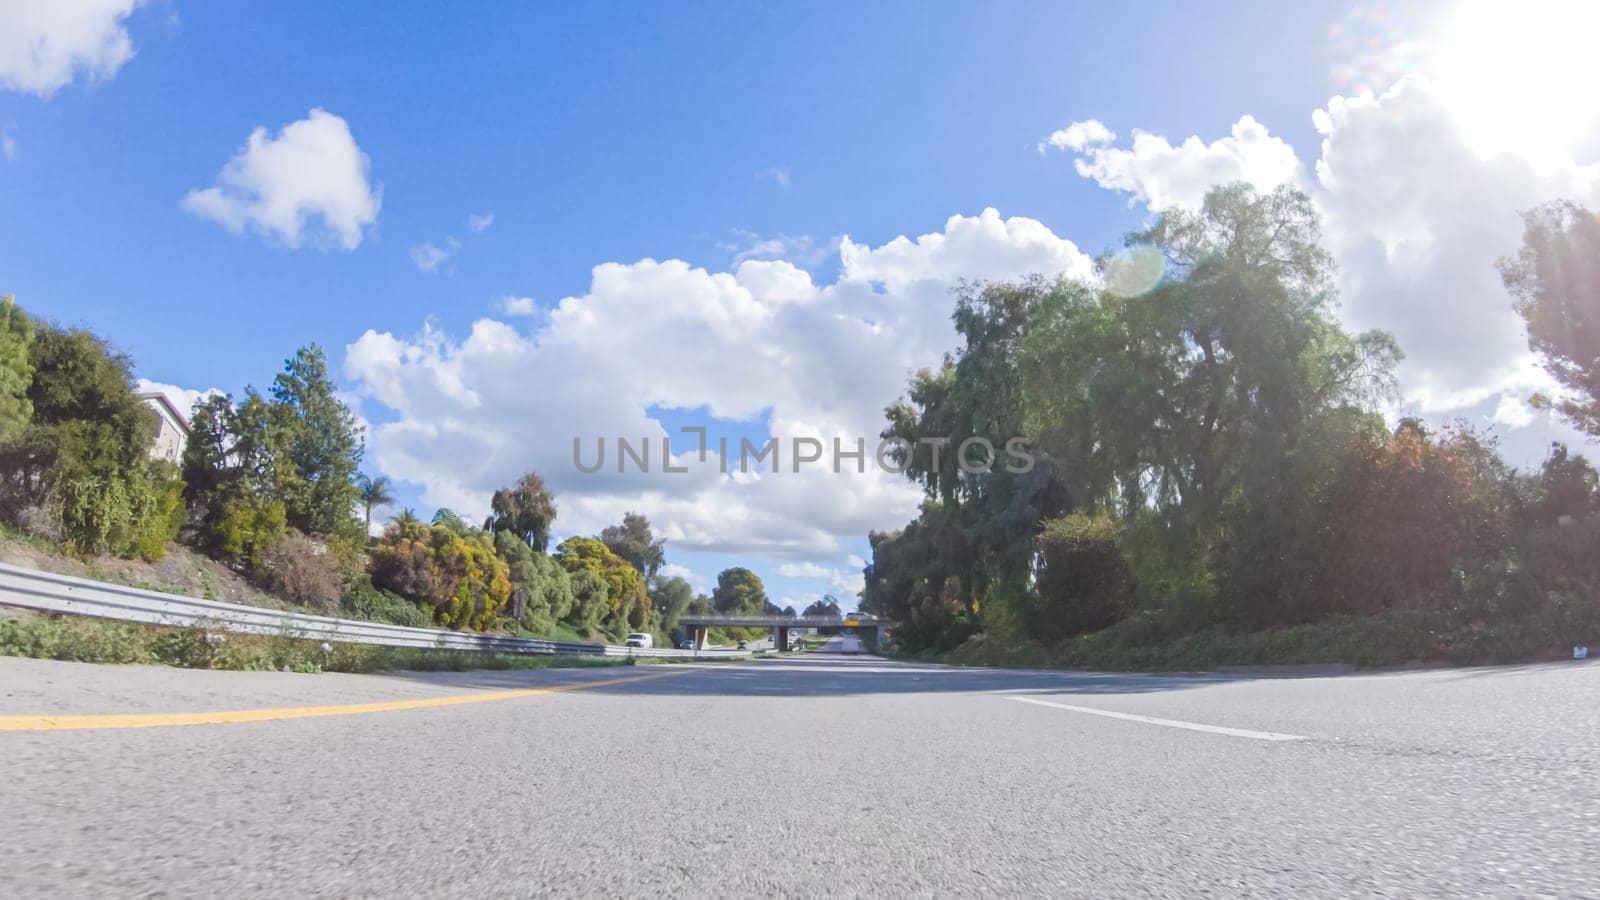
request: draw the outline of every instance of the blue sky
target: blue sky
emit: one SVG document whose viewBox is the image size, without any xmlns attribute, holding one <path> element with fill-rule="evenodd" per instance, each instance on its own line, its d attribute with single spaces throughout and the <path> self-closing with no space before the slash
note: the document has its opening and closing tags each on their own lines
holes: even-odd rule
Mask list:
<svg viewBox="0 0 1600 900">
<path fill-rule="evenodd" d="M 192 389 L 264 385 L 295 346 L 320 341 L 375 428 L 407 418 L 344 365 L 345 349 L 370 330 L 408 343 L 428 323 L 448 341 L 464 341 L 479 319 L 498 316 L 533 341 L 542 319 L 504 316 L 500 298 L 529 297 L 542 309 L 590 291 L 592 266 L 676 258 L 713 272 L 734 270 L 735 257 L 763 239 L 822 286 L 840 277 L 839 236 L 865 247 L 942 231 L 951 215 L 1026 217 L 1093 256 L 1151 213 L 1145 175 L 1080 176 L 1071 152 L 1039 152 L 1039 141 L 1070 122 L 1099 119 L 1126 145 L 1133 129 L 1218 143 L 1244 114 L 1264 124 L 1299 164 L 1297 178 L 1313 190 L 1323 141 L 1312 114 L 1358 86 L 1335 75 L 1351 48 L 1329 29 L 1349 19 L 1349 3 L 954 4 L 915 3 L 752 5 L 533 4 L 474 10 L 431 3 L 194 3 L 165 0 L 105 20 L 126 30 L 134 54 L 114 67 L 86 65 L 54 89 L 40 89 L 0 40 L 0 129 L 10 150 L 0 159 L 0 286 L 36 314 L 93 328 L 133 354 L 144 378 Z M 317 108 L 342 118 L 369 165 L 369 187 L 382 206 L 352 249 L 235 233 L 181 206 L 186 193 L 211 186 L 257 126 L 271 137 Z M 860 534 L 817 556 L 728 551 L 699 524 L 704 550 L 669 554 L 705 582 L 726 564 L 746 563 L 768 578 L 774 596 L 798 597 L 830 589 L 826 577 L 780 575 L 777 567 L 846 568 L 866 547 Z M 1512 393 L 1479 395 L 1429 369 L 1414 376 L 1425 411 L 1499 404 Z M 577 365 L 523 386 L 529 404 L 508 414 L 539 419 L 541 395 L 568 390 L 588 375 Z M 419 482 L 416 454 L 394 466 L 406 504 L 425 508 L 450 492 Z M 720 402 L 707 395 L 695 414 L 645 396 L 636 404 L 672 429 Z M 411 251 L 427 243 L 456 250 L 433 272 L 419 271 Z M 1527 202 L 1582 179 L 1538 181 L 1493 208 Z M 766 414 L 723 423 L 734 434 L 764 434 Z M 1357 208 L 1323 183 L 1329 213 Z M 474 232 L 468 216 L 491 213 L 493 224 Z M 1350 249 L 1384 237 L 1354 234 Z M 1414 97 L 1396 91 L 1389 112 Z"/>
<path fill-rule="evenodd" d="M 959 4 L 816 4 L 803 11 L 703 5 L 642 13 L 632 4 L 531 6 L 474 16 L 433 4 L 165 4 L 140 9 L 127 20 L 137 55 L 110 80 L 67 87 L 47 101 L 14 92 L 0 94 L 0 113 L 19 149 L 1 173 L 7 196 L 3 256 L 9 289 L 61 320 L 89 322 L 133 350 L 152 379 L 228 386 L 263 377 L 291 347 L 312 338 L 337 347 L 374 324 L 408 329 L 429 315 L 457 329 L 506 292 L 549 300 L 581 291 L 595 262 L 653 256 L 721 266 L 736 228 L 768 235 L 849 235 L 872 243 L 938 226 L 949 214 L 994 206 L 1110 243 L 1135 220 L 1122 201 L 1077 178 L 1063 161 L 1029 152 L 1040 135 L 1076 117 L 1156 124 L 1185 133 L 1233 119 L 1242 108 L 1272 114 L 1287 138 L 1311 140 L 1308 107 L 1332 91 L 1323 32 L 1337 12 L 1177 4 L 1114 11 L 1110 5 L 1020 4 L 998 15 Z M 184 192 L 207 183 L 255 125 L 276 129 L 316 106 L 345 117 L 384 190 L 380 228 L 358 253 L 282 252 L 195 221 L 177 207 Z M 450 278 L 422 277 L 406 259 L 409 246 L 461 232 L 469 211 L 493 210 L 496 224 L 457 255 Z M 787 189 L 755 173 L 773 167 L 791 173 Z M 1219 64 L 1248 47 L 1248 66 Z M 1264 31 L 1293 36 L 1263 43 Z"/>
</svg>

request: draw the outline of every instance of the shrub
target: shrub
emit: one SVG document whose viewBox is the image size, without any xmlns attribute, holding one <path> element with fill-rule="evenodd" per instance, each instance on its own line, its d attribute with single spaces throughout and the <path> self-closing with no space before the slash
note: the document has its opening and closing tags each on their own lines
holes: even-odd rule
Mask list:
<svg viewBox="0 0 1600 900">
<path fill-rule="evenodd" d="M 1394 430 L 1325 431 L 1308 435 L 1278 478 L 1257 487 L 1233 521 L 1223 549 L 1224 595 L 1238 600 L 1233 620 L 1248 627 L 1293 625 L 1341 614 L 1369 615 L 1400 607 L 1434 604 L 1454 595 L 1491 590 L 1508 572 L 1516 493 L 1514 480 L 1489 443 L 1462 426 L 1433 433 L 1410 419 Z"/>
<path fill-rule="evenodd" d="M 167 545 L 176 539 L 183 526 L 187 523 L 188 513 L 183 497 L 184 486 L 181 480 L 163 473 L 154 475 L 150 486 L 149 503 L 142 522 L 135 528 L 131 551 L 147 562 L 155 562 L 164 557 Z"/>
<path fill-rule="evenodd" d="M 1532 529 L 1523 536 L 1522 564 L 1517 573 L 1513 602 L 1521 613 L 1546 604 L 1556 604 L 1562 596 L 1594 597 L 1600 585 L 1600 516 L 1571 521 L 1567 524 Z"/>
<path fill-rule="evenodd" d="M 535 552 L 515 534 L 509 531 L 497 531 L 494 536 L 495 549 L 498 556 L 507 563 L 512 587 L 511 600 L 505 614 L 523 629 L 534 634 L 547 634 L 554 623 L 570 614 L 573 603 L 571 576 L 556 560 L 545 554 Z"/>
<path fill-rule="evenodd" d="M 587 569 L 580 569 L 570 575 L 570 587 L 573 599 L 570 612 L 564 621 L 586 634 L 598 629 L 608 609 L 608 587 L 605 581 L 597 572 Z"/>
<path fill-rule="evenodd" d="M 506 654 L 471 651 L 388 647 L 343 643 L 327 645 L 319 641 L 282 636 L 230 633 L 207 627 L 181 628 L 119 623 L 75 617 L 30 616 L 25 618 L 0 617 L 0 655 L 110 663 L 150 663 L 197 668 L 315 672 L 323 670 L 353 672 L 405 669 L 414 670 L 529 669 L 634 665 L 644 661 L 621 657 L 580 657 Z"/>
<path fill-rule="evenodd" d="M 496 556 L 488 535 L 476 531 L 461 535 L 446 526 L 396 520 L 387 529 L 371 552 L 371 575 L 374 586 L 432 606 L 435 620 L 446 627 L 484 629 L 494 622 L 509 599 L 512 588 L 507 564 Z"/>
<path fill-rule="evenodd" d="M 133 504 L 127 484 L 119 480 L 87 475 L 66 480 L 57 485 L 55 495 L 57 513 L 68 548 L 79 554 L 90 555 L 108 551 L 127 540 L 133 515 Z"/>
<path fill-rule="evenodd" d="M 980 581 L 973 544 L 951 510 L 934 503 L 926 503 L 920 517 L 898 533 L 871 533 L 872 561 L 865 569 L 861 606 L 901 623 L 897 636 L 908 648 L 919 649 L 930 646 L 953 648 L 977 629 L 981 607 L 977 595 Z"/>
<path fill-rule="evenodd" d="M 545 554 L 535 554 L 534 559 L 534 577 L 529 586 L 530 595 L 525 624 L 530 630 L 540 631 L 539 625 L 547 629 L 551 623 L 563 620 L 569 615 L 574 604 L 574 590 L 571 577 L 557 561 Z"/>
<path fill-rule="evenodd" d="M 291 529 L 266 547 L 261 554 L 259 583 L 269 591 L 289 601 L 321 611 L 333 611 L 344 593 L 345 570 L 337 556 L 324 544 L 320 544 Z"/>
<path fill-rule="evenodd" d="M 204 542 L 215 555 L 252 574 L 261 572 L 263 551 L 284 533 L 286 526 L 285 506 L 279 501 L 256 498 L 238 498 L 225 503 L 216 517 L 205 529 Z"/>
<path fill-rule="evenodd" d="M 342 608 L 347 615 L 366 620 L 415 627 L 432 627 L 432 615 L 416 603 L 394 593 L 376 588 L 369 578 L 364 577 L 357 580 L 343 599 Z"/>
<path fill-rule="evenodd" d="M 605 543 L 595 538 L 573 537 L 563 541 L 554 554 L 554 559 L 573 576 L 588 572 L 600 578 L 607 588 L 604 593 L 605 609 L 600 620 L 611 633 L 625 634 L 634 629 L 647 628 L 652 611 L 643 577 L 636 568 L 611 550 Z M 574 595 L 578 584 L 574 579 Z"/>
<path fill-rule="evenodd" d="M 57 484 L 54 493 L 54 518 L 69 549 L 84 556 L 105 552 L 125 557 L 137 556 L 152 562 L 163 557 L 167 543 L 174 539 L 188 516 L 182 501 L 183 486 L 163 466 L 140 466 L 130 473 L 112 477 L 81 475 L 65 479 Z"/>
<path fill-rule="evenodd" d="M 1100 630 L 1126 617 L 1134 604 L 1135 582 L 1118 544 L 1118 527 L 1109 517 L 1076 514 L 1046 522 L 1036 541 L 1037 557 L 1035 578 L 1036 596 L 1027 616 L 1037 636 L 1051 642 L 1078 634 Z"/>
</svg>

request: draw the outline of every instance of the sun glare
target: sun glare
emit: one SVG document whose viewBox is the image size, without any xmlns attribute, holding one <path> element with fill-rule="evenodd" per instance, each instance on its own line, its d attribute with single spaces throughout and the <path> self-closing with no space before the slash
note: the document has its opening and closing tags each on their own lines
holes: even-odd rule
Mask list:
<svg viewBox="0 0 1600 900">
<path fill-rule="evenodd" d="M 1600 43 L 1600 3 L 1589 0 L 1469 0 L 1446 18 L 1435 41 L 1434 80 L 1474 149 L 1485 155 L 1507 151 L 1524 153 L 1538 160 L 1572 153 L 1575 144 L 1589 135 L 1600 119 L 1600 91 L 1596 91 L 1597 47 Z"/>
</svg>

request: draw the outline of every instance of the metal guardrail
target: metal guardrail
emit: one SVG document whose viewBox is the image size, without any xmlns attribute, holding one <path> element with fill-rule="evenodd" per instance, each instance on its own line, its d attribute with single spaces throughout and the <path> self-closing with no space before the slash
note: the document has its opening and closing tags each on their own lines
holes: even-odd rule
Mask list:
<svg viewBox="0 0 1600 900">
<path fill-rule="evenodd" d="M 204 626 L 232 632 L 283 636 L 323 641 L 404 647 L 544 655 L 588 655 L 663 658 L 722 658 L 751 656 L 750 651 L 620 647 L 612 645 L 528 639 L 337 618 L 216 601 L 138 589 L 8 565 L 0 563 L 0 606 L 156 625 L 184 627 Z"/>
</svg>

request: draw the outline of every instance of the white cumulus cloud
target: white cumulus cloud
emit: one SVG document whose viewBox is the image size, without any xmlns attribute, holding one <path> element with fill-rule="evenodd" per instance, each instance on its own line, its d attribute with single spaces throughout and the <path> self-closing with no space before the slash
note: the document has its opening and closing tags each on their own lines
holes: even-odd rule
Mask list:
<svg viewBox="0 0 1600 900">
<path fill-rule="evenodd" d="M 409 255 L 413 263 L 420 272 L 433 273 L 460 250 L 460 242 L 453 237 L 444 241 L 442 245 L 430 241 L 410 248 Z"/>
<path fill-rule="evenodd" d="M 1481 154 L 1428 80 L 1413 74 L 1380 95 L 1337 96 L 1311 117 L 1322 140 L 1313 178 L 1305 175 L 1293 150 L 1247 114 L 1234 125 L 1231 136 L 1208 144 L 1193 135 L 1175 146 L 1164 137 L 1136 130 L 1133 148 L 1090 147 L 1077 158 L 1077 171 L 1109 189 L 1129 193 L 1155 211 L 1173 205 L 1195 207 L 1211 185 L 1242 179 L 1264 190 L 1286 183 L 1300 183 L 1315 201 L 1324 222 L 1324 242 L 1336 259 L 1344 320 L 1353 329 L 1381 328 L 1394 334 L 1407 355 L 1399 370 L 1403 398 L 1395 414 L 1422 414 L 1436 421 L 1459 418 L 1495 427 L 1508 460 L 1519 465 L 1537 459 L 1550 440 L 1582 441 L 1549 411 L 1531 409 L 1526 398 L 1555 388 L 1527 349 L 1525 330 L 1497 273 L 1496 259 L 1517 252 L 1522 235 L 1520 212 L 1558 197 L 1600 207 L 1600 163 L 1551 165 L 1552 152 Z"/>
<path fill-rule="evenodd" d="M 764 237 L 757 233 L 743 229 L 734 229 L 733 240 L 717 242 L 718 248 L 732 254 L 730 265 L 735 269 L 745 260 L 785 260 L 805 269 L 813 268 L 838 251 L 839 238 L 822 243 L 808 235 Z"/>
<path fill-rule="evenodd" d="M 173 404 L 175 408 L 187 418 L 196 403 L 208 397 L 225 393 L 219 387 L 200 390 L 152 381 L 141 377 L 137 382 L 137 390 L 141 393 L 156 393 L 163 394 Z"/>
<path fill-rule="evenodd" d="M 1401 369 L 1406 411 L 1499 423 L 1511 462 L 1522 463 L 1541 452 L 1547 440 L 1577 438 L 1549 412 L 1531 410 L 1525 401 L 1533 393 L 1555 388 L 1528 350 L 1524 323 L 1514 311 L 1494 263 L 1500 257 L 1515 254 L 1521 244 L 1521 211 L 1561 197 L 1595 207 L 1600 204 L 1600 164 L 1551 166 L 1515 152 L 1480 156 L 1459 123 L 1426 79 L 1406 77 L 1381 96 L 1335 97 L 1313 117 L 1323 139 L 1313 195 L 1325 219 L 1326 242 L 1339 262 L 1345 316 L 1355 328 L 1379 327 L 1395 333 L 1407 355 Z"/>
<path fill-rule="evenodd" d="M 1031 273 L 1088 275 L 1093 263 L 1073 245 L 1036 221 L 984 213 L 951 217 L 942 231 L 874 246 L 842 239 L 839 279 L 824 285 L 787 261 L 746 260 L 731 271 L 709 271 L 678 260 L 605 263 L 594 267 L 586 294 L 565 298 L 526 332 L 494 318 L 481 319 L 461 338 L 428 326 L 411 337 L 369 331 L 346 349 L 345 370 L 381 422 L 369 435 L 370 457 L 385 474 L 422 485 L 424 502 L 481 516 L 492 491 L 530 467 L 542 472 L 560 499 L 559 529 L 590 534 L 631 510 L 646 514 L 673 546 L 688 550 L 747 553 L 785 562 L 845 557 L 847 543 L 874 528 L 893 527 L 913 515 L 921 493 L 908 480 L 882 472 L 867 458 L 863 474 L 849 461 L 838 475 L 821 465 L 792 474 L 785 446 L 783 473 L 720 473 L 714 457 L 699 465 L 692 436 L 672 434 L 674 460 L 690 467 L 688 474 L 665 474 L 660 469 L 661 440 L 669 436 L 651 409 L 699 410 L 717 419 L 760 423 L 786 442 L 796 437 L 840 438 L 848 452 L 859 438 L 872 453 L 885 406 L 903 393 L 909 375 L 955 347 L 950 290 L 959 279 L 1019 277 Z M 614 446 L 606 470 L 587 476 L 573 466 L 573 438 L 583 438 L 590 460 L 596 438 L 651 438 L 652 472 L 616 474 Z M 827 574 L 848 591 L 854 575 Z"/>
<path fill-rule="evenodd" d="M 47 98 L 82 75 L 89 79 L 110 79 L 135 53 L 125 20 L 144 0 L 0 0 L 0 87 Z"/>
<path fill-rule="evenodd" d="M 1095 119 L 1071 122 L 1067 127 L 1054 131 L 1043 141 L 1039 142 L 1038 149 L 1041 155 L 1051 148 L 1081 152 L 1092 146 L 1097 146 L 1112 143 L 1117 135 L 1101 122 Z"/>
<path fill-rule="evenodd" d="M 1234 124 L 1229 135 L 1208 143 L 1194 135 L 1174 147 L 1165 137 L 1135 128 L 1130 148 L 1110 146 L 1110 131 L 1097 132 L 1088 128 L 1078 135 L 1056 132 L 1064 138 L 1058 146 L 1078 152 L 1076 171 L 1108 189 L 1128 193 L 1156 212 L 1173 207 L 1197 208 L 1210 186 L 1237 181 L 1249 182 L 1264 191 L 1297 180 L 1300 164 L 1293 148 L 1247 114 Z M 1066 131 L 1089 123 L 1074 123 Z M 1070 138 L 1083 146 L 1072 146 Z"/>
<path fill-rule="evenodd" d="M 213 220 L 235 234 L 249 229 L 294 249 L 302 245 L 315 219 L 321 226 L 311 235 L 317 242 L 331 242 L 347 250 L 354 250 L 363 240 L 365 230 L 375 222 L 381 205 L 381 191 L 370 182 L 370 160 L 356 143 L 345 119 L 321 109 L 312 109 L 307 117 L 284 126 L 274 138 L 264 127 L 257 127 L 240 150 L 224 167 L 215 186 L 190 191 L 181 201 L 184 209 L 199 217 Z"/>
<path fill-rule="evenodd" d="M 539 309 L 535 300 L 530 297 L 523 297 L 508 295 L 501 298 L 498 302 L 499 309 L 506 315 L 524 317 L 535 316 L 539 314 Z"/>
</svg>

